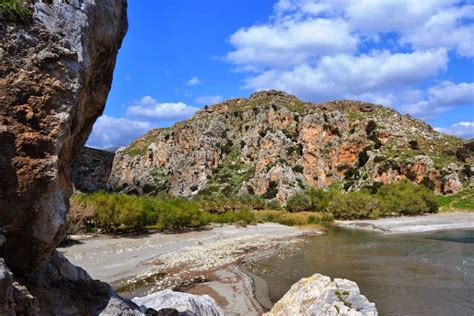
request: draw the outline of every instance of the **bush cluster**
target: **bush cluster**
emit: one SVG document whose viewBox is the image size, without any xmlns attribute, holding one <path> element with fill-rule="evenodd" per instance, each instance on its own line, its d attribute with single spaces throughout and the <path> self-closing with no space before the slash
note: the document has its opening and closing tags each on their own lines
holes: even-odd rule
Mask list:
<svg viewBox="0 0 474 316">
<path fill-rule="evenodd" d="M 204 211 L 211 213 L 224 213 L 228 211 L 251 210 L 260 210 L 268 208 L 269 203 L 262 198 L 258 196 L 254 195 L 230 196 L 225 196 L 221 194 L 216 194 L 207 196 L 200 195 L 192 200 L 199 204 L 200 208 Z"/>
<path fill-rule="evenodd" d="M 189 199 L 171 196 L 163 194 L 155 197 L 130 195 L 121 193 L 98 192 L 91 194 L 82 194 L 74 195 L 71 200 L 71 209 L 68 216 L 71 231 L 85 228 L 90 231 L 100 229 L 105 232 L 138 232 L 148 229 L 158 229 L 164 231 L 174 230 L 197 229 L 212 223 L 236 223 L 242 226 L 256 223 L 255 211 L 267 208 L 276 209 L 282 208 L 275 202 L 267 202 L 257 196 L 249 195 L 237 197 L 212 196 L 207 198 L 200 197 L 195 199 Z"/>
<path fill-rule="evenodd" d="M 256 220 L 259 222 L 272 222 L 290 226 L 314 225 L 318 225 L 333 222 L 333 217 L 331 213 L 304 212 L 292 213 L 280 210 L 263 210 L 255 212 Z"/>
<path fill-rule="evenodd" d="M 358 192 L 342 192 L 339 190 L 324 190 L 311 188 L 288 199 L 286 209 L 290 212 L 323 212 L 330 213 L 337 219 L 363 219 L 383 217 L 388 216 L 411 215 L 417 215 L 427 213 L 437 212 L 438 208 L 438 203 L 435 194 L 428 188 L 422 185 L 416 185 L 409 181 L 401 181 L 391 184 L 376 186 L 371 190 L 365 190 Z"/>
<path fill-rule="evenodd" d="M 73 196 L 71 200 L 71 205 L 70 220 L 76 225 L 81 224 L 90 230 L 101 229 L 107 232 L 130 231 L 141 231 L 146 228 L 154 228 L 162 230 L 181 230 L 189 228 L 199 228 L 207 225 L 210 221 L 208 214 L 200 210 L 199 206 L 197 203 L 181 198 L 165 196 L 159 198 L 143 197 L 117 193 L 98 192 L 93 194 L 82 194 Z M 88 214 L 84 216 L 76 216 L 79 214 Z M 82 223 L 77 223 L 78 219 Z"/>
</svg>

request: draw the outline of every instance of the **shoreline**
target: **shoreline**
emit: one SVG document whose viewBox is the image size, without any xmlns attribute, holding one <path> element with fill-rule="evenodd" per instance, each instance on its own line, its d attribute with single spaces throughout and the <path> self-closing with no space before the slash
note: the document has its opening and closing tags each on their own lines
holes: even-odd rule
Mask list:
<svg viewBox="0 0 474 316">
<path fill-rule="evenodd" d="M 455 230 L 474 229 L 474 212 L 449 212 L 445 213 L 429 214 L 417 216 L 408 216 L 385 218 L 370 220 L 357 220 L 335 221 L 335 225 L 343 228 L 370 231 L 386 234 L 404 234 L 419 233 L 446 230 Z"/>
<path fill-rule="evenodd" d="M 292 227 L 271 223 L 247 226 L 246 228 L 229 225 L 225 225 L 202 231 L 194 231 L 177 234 L 156 233 L 143 236 L 114 237 L 108 236 L 89 237 L 79 240 L 77 244 L 59 249 L 75 264 L 84 268 L 95 278 L 107 281 L 123 296 L 129 298 L 142 296 L 168 288 L 192 294 L 211 296 L 226 313 L 235 313 L 249 315 L 260 315 L 269 310 L 273 305 L 270 299 L 267 282 L 251 271 L 252 263 L 269 256 L 300 247 L 305 235 L 322 235 L 323 228 Z M 336 221 L 335 225 L 343 228 L 368 230 L 385 234 L 406 234 L 449 229 L 474 229 L 474 212 L 470 213 L 447 213 L 408 217 L 387 218 L 374 220 L 346 221 Z"/>
<path fill-rule="evenodd" d="M 262 288 L 261 284 L 254 285 L 254 279 L 239 268 L 243 264 L 259 258 L 277 253 L 281 250 L 299 246 L 303 236 L 310 234 L 322 234 L 322 228 L 306 228 L 292 227 L 271 223 L 251 225 L 245 228 L 227 225 L 204 231 L 187 232 L 182 234 L 152 234 L 144 236 L 120 237 L 101 236 L 79 240 L 77 244 L 58 249 L 73 263 L 82 267 L 94 278 L 109 282 L 123 296 L 129 298 L 141 296 L 168 288 L 199 295 L 206 294 L 214 298 L 226 313 L 230 312 L 248 315 L 261 315 L 270 305 L 269 297 L 265 302 L 265 292 L 255 293 Z M 263 308 L 260 302 L 264 303 Z"/>
</svg>

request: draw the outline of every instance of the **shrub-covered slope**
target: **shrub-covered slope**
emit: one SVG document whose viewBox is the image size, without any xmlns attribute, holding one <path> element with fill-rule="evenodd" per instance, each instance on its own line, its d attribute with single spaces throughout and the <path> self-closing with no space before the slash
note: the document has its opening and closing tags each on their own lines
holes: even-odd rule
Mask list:
<svg viewBox="0 0 474 316">
<path fill-rule="evenodd" d="M 467 144 L 461 139 L 436 132 L 432 127 L 421 121 L 382 106 L 362 102 L 343 100 L 317 104 L 303 102 L 286 93 L 272 90 L 255 93 L 248 99 L 232 99 L 199 111 L 194 117 L 169 128 L 152 130 L 116 154 L 109 184 L 113 190 L 143 194 L 163 192 L 181 196 L 220 194 L 228 195 L 241 194 L 253 194 L 283 202 L 289 197 L 309 187 L 324 187 L 338 182 L 347 190 L 353 191 L 405 179 L 424 184 L 439 193 L 447 194 L 457 192 L 471 183 L 473 170 L 472 144 Z"/>
</svg>

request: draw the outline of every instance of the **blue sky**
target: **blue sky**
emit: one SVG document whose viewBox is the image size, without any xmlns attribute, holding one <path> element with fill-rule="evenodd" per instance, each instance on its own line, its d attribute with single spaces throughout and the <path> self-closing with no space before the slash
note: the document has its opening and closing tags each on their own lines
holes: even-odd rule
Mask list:
<svg viewBox="0 0 474 316">
<path fill-rule="evenodd" d="M 129 29 L 119 54 L 112 87 L 103 117 L 98 118 L 87 145 L 102 148 L 125 145 L 151 128 L 167 126 L 191 116 L 200 108 L 236 96 L 247 96 L 257 90 L 274 88 L 287 91 L 304 100 L 318 102 L 334 99 L 350 98 L 383 104 L 425 120 L 441 131 L 468 138 L 474 136 L 474 5 L 471 1 L 439 0 L 353 0 L 231 0 L 129 0 Z"/>
</svg>

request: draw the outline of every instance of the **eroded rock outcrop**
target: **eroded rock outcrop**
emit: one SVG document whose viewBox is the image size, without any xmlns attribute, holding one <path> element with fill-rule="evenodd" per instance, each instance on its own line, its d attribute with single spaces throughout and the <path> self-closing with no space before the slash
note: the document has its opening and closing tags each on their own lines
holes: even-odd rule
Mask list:
<svg viewBox="0 0 474 316">
<path fill-rule="evenodd" d="M 439 193 L 454 193 L 468 185 L 472 178 L 472 158 L 466 148 L 457 154 L 458 148 L 464 148 L 462 139 L 438 133 L 425 123 L 382 106 L 361 102 L 344 100 L 317 104 L 303 102 L 292 96 L 280 91 L 264 91 L 252 94 L 248 99 L 232 99 L 197 112 L 194 117 L 169 128 L 152 130 L 116 154 L 109 184 L 113 190 L 137 193 L 153 193 L 163 191 L 176 195 L 187 196 L 198 194 L 254 194 L 281 202 L 308 186 L 323 187 L 340 181 L 348 191 L 409 178 L 412 181 L 430 186 Z"/>
<path fill-rule="evenodd" d="M 368 301 L 366 297 L 360 294 L 360 291 L 356 283 L 349 280 L 336 278 L 333 282 L 329 277 L 319 274 L 315 274 L 308 278 L 304 278 L 293 285 L 290 289 L 273 307 L 270 312 L 264 315 L 271 316 L 285 316 L 290 315 L 299 316 L 324 315 L 367 316 L 374 316 L 378 315 L 375 304 Z"/>
<path fill-rule="evenodd" d="M 127 29 L 126 0 L 73 0 L 35 1 L 23 1 L 31 15 L 18 20 L 0 15 L 0 127 L 0 257 L 5 258 L 0 260 L 0 315 L 55 315 L 140 314 L 138 306 L 119 297 L 107 284 L 92 280 L 85 271 L 76 267 L 54 251 L 65 235 L 68 203 L 72 188 L 66 174 L 71 161 L 83 146 L 96 118 L 102 113 L 111 84 L 117 52 Z"/>
<path fill-rule="evenodd" d="M 70 177 L 76 189 L 82 192 L 92 192 L 106 189 L 112 166 L 115 153 L 113 152 L 86 147 L 83 147 L 72 163 L 69 172 Z"/>
</svg>

